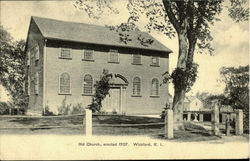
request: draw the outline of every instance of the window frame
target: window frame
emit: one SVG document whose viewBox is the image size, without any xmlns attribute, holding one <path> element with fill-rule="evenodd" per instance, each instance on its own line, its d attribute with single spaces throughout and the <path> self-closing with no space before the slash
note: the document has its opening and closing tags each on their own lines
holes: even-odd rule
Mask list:
<svg viewBox="0 0 250 161">
<path fill-rule="evenodd" d="M 150 97 L 159 98 L 160 96 L 160 88 L 159 79 L 155 77 L 151 79 L 151 86 L 150 93 Z M 156 96 L 153 92 L 154 89 L 153 88 L 153 80 L 157 80 L 158 84 L 157 88 L 154 90 L 157 91 L 157 95 Z"/>
<path fill-rule="evenodd" d="M 58 89 L 58 94 L 61 95 L 72 95 L 71 91 L 72 93 L 71 86 L 72 88 L 71 84 L 72 86 L 72 80 L 70 75 L 69 72 L 63 71 L 65 72 L 61 72 L 59 75 L 59 79 L 58 82 L 59 80 L 58 86 L 59 84 Z M 66 73 L 69 75 L 69 82 L 70 80 L 69 87 L 69 93 L 65 93 L 61 92 L 61 89 L 60 91 L 61 88 L 60 89 L 61 86 L 61 79 L 60 79 L 62 74 L 63 74 Z"/>
<path fill-rule="evenodd" d="M 59 59 L 63 59 L 72 60 L 72 49 L 71 48 L 61 47 L 59 49 L 58 57 Z M 64 49 L 69 49 L 70 55 L 70 57 L 62 57 L 62 50 Z"/>
<path fill-rule="evenodd" d="M 142 54 L 137 54 L 132 54 L 132 58 L 131 63 L 133 65 L 142 65 Z M 140 63 L 135 63 L 134 60 L 134 56 L 137 55 L 138 56 L 139 55 L 140 57 Z"/>
<path fill-rule="evenodd" d="M 93 76 L 89 73 L 87 73 L 83 75 L 82 84 L 82 95 L 85 96 L 92 96 L 94 92 L 94 80 Z M 91 91 L 91 93 L 85 93 L 84 90 L 84 84 L 85 86 L 84 82 L 86 82 L 84 80 L 87 75 L 91 76 L 92 80 Z"/>
<path fill-rule="evenodd" d="M 108 63 L 112 63 L 119 64 L 120 62 L 119 56 L 120 54 L 118 50 L 119 49 L 110 49 L 108 53 Z M 117 61 L 111 61 L 111 54 L 113 53 L 117 53 Z"/>
<path fill-rule="evenodd" d="M 160 57 L 158 56 L 151 56 L 151 61 L 150 66 L 155 67 L 160 67 Z M 154 64 L 153 62 L 153 58 L 157 58 L 158 60 L 158 64 Z"/>
<path fill-rule="evenodd" d="M 83 56 L 82 61 L 92 61 L 93 63 L 94 59 L 94 50 L 84 49 L 83 52 Z M 86 59 L 85 56 L 85 51 L 92 51 L 92 59 Z"/>
<path fill-rule="evenodd" d="M 130 96 L 135 97 L 142 97 L 142 81 L 141 77 L 137 76 L 135 76 L 134 78 L 133 76 L 132 83 L 132 95 Z M 139 78 L 140 83 L 139 86 L 139 90 L 140 88 L 139 94 L 134 94 L 134 84 L 135 80 L 134 82 L 135 78 Z M 138 91 L 137 90 L 137 92 L 138 92 Z"/>
</svg>

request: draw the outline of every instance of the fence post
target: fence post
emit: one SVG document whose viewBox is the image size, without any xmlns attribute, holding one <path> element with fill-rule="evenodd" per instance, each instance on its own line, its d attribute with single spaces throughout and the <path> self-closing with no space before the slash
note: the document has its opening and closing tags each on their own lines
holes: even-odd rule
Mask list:
<svg viewBox="0 0 250 161">
<path fill-rule="evenodd" d="M 227 114 L 226 117 L 226 122 L 225 120 L 226 124 L 226 136 L 229 136 L 230 134 L 231 126 L 230 128 L 230 123 L 231 117 L 230 119 L 230 114 Z"/>
<path fill-rule="evenodd" d="M 235 133 L 236 135 L 240 135 L 243 134 L 243 111 L 241 109 L 237 109 L 236 112 L 235 128 Z"/>
<path fill-rule="evenodd" d="M 219 133 L 219 112 L 218 101 L 214 101 L 213 104 L 212 117 L 213 115 L 212 119 L 213 117 L 212 122 L 212 130 L 214 135 L 218 135 Z"/>
<path fill-rule="evenodd" d="M 203 113 L 200 113 L 199 116 L 199 121 L 202 122 L 203 122 Z"/>
<path fill-rule="evenodd" d="M 187 121 L 191 121 L 191 112 L 188 112 L 187 115 Z"/>
<path fill-rule="evenodd" d="M 85 109 L 85 116 L 84 120 L 85 130 L 85 136 L 92 136 L 92 110 L 89 109 Z"/>
<path fill-rule="evenodd" d="M 169 139 L 173 138 L 173 110 L 171 109 L 167 109 L 165 113 L 166 113 L 165 118 L 165 137 L 167 137 Z"/>
</svg>

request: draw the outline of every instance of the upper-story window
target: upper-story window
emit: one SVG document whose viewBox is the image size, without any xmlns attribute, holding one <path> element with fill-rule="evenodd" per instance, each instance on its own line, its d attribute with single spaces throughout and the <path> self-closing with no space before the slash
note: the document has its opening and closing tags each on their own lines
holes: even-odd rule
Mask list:
<svg viewBox="0 0 250 161">
<path fill-rule="evenodd" d="M 94 51 L 92 50 L 84 50 L 84 56 L 83 60 L 93 61 L 94 60 L 93 55 Z"/>
<path fill-rule="evenodd" d="M 151 61 L 152 59 L 151 64 L 151 66 L 159 66 L 160 65 L 159 62 L 159 57 L 153 56 L 152 55 Z"/>
<path fill-rule="evenodd" d="M 84 76 L 83 83 L 83 94 L 90 95 L 93 93 L 93 79 L 91 75 L 87 74 Z"/>
<path fill-rule="evenodd" d="M 141 55 L 139 54 L 133 54 L 132 57 L 132 64 L 139 65 L 143 64 L 141 62 Z"/>
<path fill-rule="evenodd" d="M 70 87 L 71 89 L 70 75 L 67 73 L 65 72 L 61 74 L 59 80 L 59 93 L 62 94 L 70 94 L 71 90 Z"/>
<path fill-rule="evenodd" d="M 139 77 L 135 77 L 133 80 L 133 96 L 140 96 L 141 94 L 141 79 Z"/>
<path fill-rule="evenodd" d="M 158 79 L 154 78 L 153 80 L 152 78 L 151 91 L 151 96 L 159 96 L 159 83 Z"/>
<path fill-rule="evenodd" d="M 71 50 L 68 48 L 60 48 L 59 53 L 59 58 L 66 59 L 71 59 L 72 58 L 71 55 Z"/>
<path fill-rule="evenodd" d="M 119 61 L 119 55 L 118 50 L 116 50 L 110 49 L 109 54 L 109 62 L 114 63 L 118 63 Z"/>
</svg>

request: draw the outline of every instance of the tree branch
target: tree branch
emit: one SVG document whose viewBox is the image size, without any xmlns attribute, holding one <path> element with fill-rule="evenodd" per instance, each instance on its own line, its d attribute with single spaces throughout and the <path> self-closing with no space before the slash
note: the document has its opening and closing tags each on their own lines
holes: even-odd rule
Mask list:
<svg viewBox="0 0 250 161">
<path fill-rule="evenodd" d="M 172 10 L 172 6 L 170 1 L 168 0 L 163 0 L 163 4 L 166 11 L 170 20 L 177 32 L 177 34 L 180 30 L 180 25 Z"/>
</svg>

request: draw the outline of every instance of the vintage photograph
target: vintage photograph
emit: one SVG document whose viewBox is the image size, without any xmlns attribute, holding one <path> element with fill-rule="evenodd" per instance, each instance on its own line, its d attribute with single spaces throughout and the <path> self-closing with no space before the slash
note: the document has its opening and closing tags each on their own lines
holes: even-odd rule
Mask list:
<svg viewBox="0 0 250 161">
<path fill-rule="evenodd" d="M 68 160 L 79 159 L 84 160 L 123 159 L 249 159 L 249 0 L 66 0 L 14 1 L 2 0 L 0 4 L 0 141 L 0 160 L 53 159 Z"/>
</svg>

